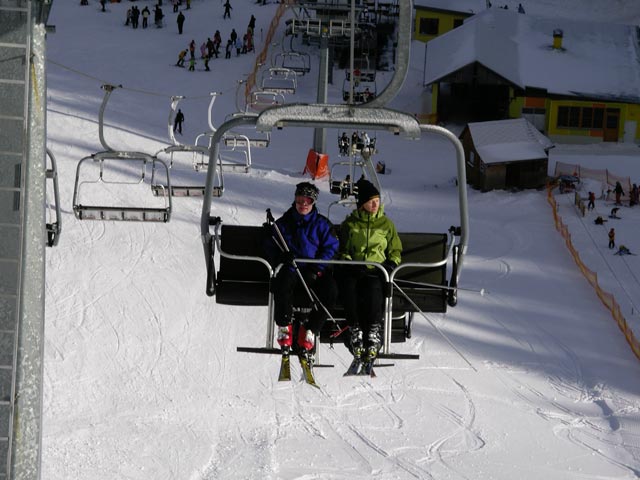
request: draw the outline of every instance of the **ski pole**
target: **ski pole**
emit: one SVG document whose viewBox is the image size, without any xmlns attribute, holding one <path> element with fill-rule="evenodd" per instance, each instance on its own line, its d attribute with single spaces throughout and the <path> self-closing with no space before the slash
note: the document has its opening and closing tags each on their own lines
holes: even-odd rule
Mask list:
<svg viewBox="0 0 640 480">
<path fill-rule="evenodd" d="M 411 298 L 399 287 L 395 281 L 393 281 L 393 284 L 402 295 L 406 298 L 416 311 L 420 313 L 427 321 L 440 335 L 450 346 L 469 366 L 473 371 L 477 372 L 477 370 L 469 360 L 465 356 L 441 330 L 425 315 Z"/>
<path fill-rule="evenodd" d="M 423 282 L 418 282 L 407 280 L 399 280 L 406 285 L 435 288 L 443 290 L 452 291 L 462 291 L 474 293 L 477 293 L 483 296 L 487 293 L 484 288 L 478 289 L 467 288 L 446 286 L 447 285 L 441 285 Z"/>
</svg>

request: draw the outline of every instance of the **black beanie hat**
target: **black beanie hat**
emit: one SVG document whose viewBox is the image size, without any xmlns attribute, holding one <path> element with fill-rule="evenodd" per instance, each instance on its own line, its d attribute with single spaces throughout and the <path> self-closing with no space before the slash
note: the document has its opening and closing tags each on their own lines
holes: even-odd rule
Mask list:
<svg viewBox="0 0 640 480">
<path fill-rule="evenodd" d="M 372 199 L 380 196 L 380 193 L 377 189 L 372 183 L 365 179 L 361 179 L 356 183 L 357 191 L 357 207 L 360 208 L 364 204 Z"/>
<path fill-rule="evenodd" d="M 302 182 L 296 185 L 295 196 L 302 196 L 311 198 L 315 202 L 317 201 L 319 194 L 319 190 L 316 186 L 309 182 Z"/>
</svg>

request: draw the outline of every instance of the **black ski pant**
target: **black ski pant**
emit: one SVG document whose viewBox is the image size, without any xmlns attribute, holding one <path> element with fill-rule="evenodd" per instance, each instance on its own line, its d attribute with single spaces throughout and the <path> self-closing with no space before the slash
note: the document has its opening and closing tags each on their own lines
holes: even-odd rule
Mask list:
<svg viewBox="0 0 640 480">
<path fill-rule="evenodd" d="M 383 321 L 384 303 L 384 282 L 381 276 L 375 271 L 369 272 L 366 267 L 354 266 L 352 267 L 343 267 L 338 275 L 341 301 L 344 307 L 347 323 L 350 327 L 362 329 L 365 339 L 373 325 L 381 326 Z"/>
<path fill-rule="evenodd" d="M 293 314 L 293 307 L 312 308 L 306 327 L 318 335 L 327 319 L 326 311 L 319 305 L 313 308 L 312 303 L 303 286 L 296 271 L 283 266 L 272 282 L 271 288 L 274 295 L 274 318 L 277 326 L 285 326 L 292 322 Z M 338 295 L 336 282 L 330 272 L 325 272 L 320 276 L 314 279 L 301 267 L 307 285 L 317 296 L 326 309 L 331 309 L 335 304 Z"/>
</svg>

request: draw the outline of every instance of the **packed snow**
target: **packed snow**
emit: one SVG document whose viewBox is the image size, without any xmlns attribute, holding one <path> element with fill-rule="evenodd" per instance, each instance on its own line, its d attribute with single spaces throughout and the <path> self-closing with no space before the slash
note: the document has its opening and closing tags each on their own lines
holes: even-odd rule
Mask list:
<svg viewBox="0 0 640 480">
<path fill-rule="evenodd" d="M 320 391 L 305 384 L 294 360 L 292 383 L 278 383 L 278 357 L 236 352 L 237 346 L 264 346 L 267 308 L 223 306 L 205 295 L 205 265 L 200 236 L 201 198 L 175 198 L 169 223 L 76 220 L 71 209 L 76 167 L 81 159 L 102 150 L 98 135 L 98 115 L 106 84 L 117 85 L 105 111 L 105 139 L 116 149 L 154 154 L 170 144 L 167 133 L 171 96 L 183 95 L 180 106 L 186 117 L 181 143 L 194 143 L 197 135 L 208 131 L 207 112 L 211 92 L 218 92 L 211 119 L 216 127 L 235 111 L 240 84 L 253 69 L 256 53 L 211 60 L 208 73 L 199 59 L 194 72 L 174 66 L 179 52 L 194 38 L 197 48 L 219 28 L 225 44 L 232 27 L 242 36 L 252 12 L 256 17 L 256 50 L 261 52 L 277 4 L 232 0 L 231 19 L 223 20 L 222 2 L 193 0 L 180 36 L 170 2 L 164 2 L 165 26 L 133 29 L 124 25 L 127 7 L 153 8 L 154 1 L 108 3 L 103 13 L 98 2 L 54 1 L 49 23 L 57 27 L 47 38 L 47 145 L 58 161 L 63 215 L 60 244 L 47 252 L 42 478 L 48 480 L 141 479 L 511 479 L 536 480 L 633 479 L 640 475 L 640 365 L 612 317 L 578 269 L 555 226 L 545 190 L 479 192 L 469 188 L 470 244 L 461 278 L 458 306 L 443 313 L 415 317 L 412 339 L 392 345 L 393 352 L 419 354 L 420 360 L 396 360 L 393 367 L 377 368 L 377 378 L 342 377 L 351 357 L 342 345 L 320 347 L 321 360 L 335 367 L 315 369 Z M 387 213 L 402 231 L 444 232 L 459 221 L 453 147 L 432 135 L 414 142 L 377 132 L 378 159 L 385 161 L 389 172 L 381 177 Z M 261 225 L 268 207 L 277 217 L 291 205 L 295 184 L 310 177 L 301 174 L 314 133 L 300 128 L 274 132 L 268 149 L 253 149 L 250 173 L 226 172 L 224 195 L 211 203 L 216 214 L 229 224 Z M 595 214 L 607 215 L 611 200 L 597 199 L 596 210 L 582 217 L 572 203 L 573 195 L 557 195 L 559 211 L 585 264 L 598 273 L 601 287 L 615 295 L 627 320 L 639 324 L 640 289 L 638 256 L 616 256 L 607 247 L 607 229 L 615 222 L 618 241 L 639 252 L 640 207 L 622 208 L 621 219 L 594 226 Z M 551 151 L 550 173 L 556 161 L 581 163 L 640 180 L 637 145 L 558 146 Z M 540 0 L 523 3 L 528 13 L 636 23 L 640 18 L 637 1 Z M 409 75 L 391 108 L 421 114 L 424 47 L 416 42 Z M 316 93 L 317 51 L 295 44 L 311 54 L 313 71 L 299 80 L 297 92 L 287 101 L 314 102 Z M 174 157 L 173 182 L 204 182 L 187 156 Z M 116 184 L 110 191 L 118 202 L 146 202 L 150 191 Z M 274 53 L 290 47 L 282 32 L 288 12 L 269 46 Z M 330 164 L 338 160 L 337 130 L 326 133 Z M 325 214 L 334 198 L 323 178 L 318 208 Z M 341 100 L 343 72 L 335 69 L 330 101 Z M 333 206 L 329 217 L 338 224 L 349 210 Z"/>
</svg>

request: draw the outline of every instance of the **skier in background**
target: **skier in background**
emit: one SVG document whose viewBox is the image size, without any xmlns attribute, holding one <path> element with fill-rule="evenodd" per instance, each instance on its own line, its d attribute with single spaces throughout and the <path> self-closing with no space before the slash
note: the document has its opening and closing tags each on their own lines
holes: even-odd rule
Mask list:
<svg viewBox="0 0 640 480">
<path fill-rule="evenodd" d="M 226 1 L 223 6 L 224 6 L 224 12 L 223 19 L 228 18 L 230 18 L 230 12 L 232 9 L 232 7 L 229 0 L 226 0 Z"/>
<path fill-rule="evenodd" d="M 179 56 L 176 66 L 183 67 L 184 67 L 184 64 L 185 58 L 187 54 L 187 50 L 185 49 L 179 53 Z"/>
<path fill-rule="evenodd" d="M 182 134 L 182 125 L 184 121 L 185 120 L 184 115 L 181 111 L 181 109 L 178 109 L 178 111 L 174 120 L 174 126 L 173 128 L 174 132 L 178 131 L 178 133 Z"/>
<path fill-rule="evenodd" d="M 615 248 L 615 231 L 612 227 L 608 233 L 609 242 L 608 244 L 608 248 L 611 249 Z"/>
<path fill-rule="evenodd" d="M 142 11 L 141 14 L 143 18 L 142 28 L 145 29 L 148 27 L 148 19 L 150 15 L 150 11 L 148 7 L 149 6 L 145 6 Z"/>
<path fill-rule="evenodd" d="M 177 19 L 178 31 L 180 35 L 183 33 L 183 26 L 185 21 L 185 17 L 182 12 L 179 12 Z"/>
<path fill-rule="evenodd" d="M 622 218 L 618 216 L 619 207 L 615 207 L 613 208 L 612 208 L 610 213 L 609 218 L 617 219 L 621 219 Z"/>
</svg>

